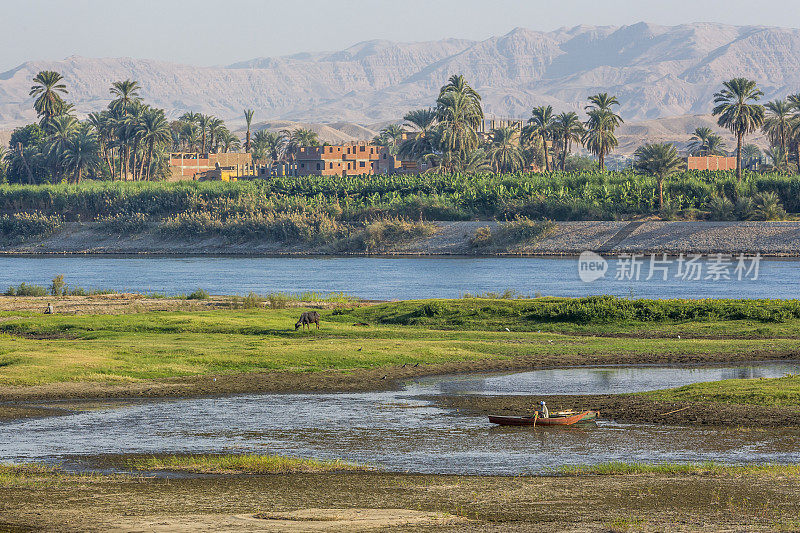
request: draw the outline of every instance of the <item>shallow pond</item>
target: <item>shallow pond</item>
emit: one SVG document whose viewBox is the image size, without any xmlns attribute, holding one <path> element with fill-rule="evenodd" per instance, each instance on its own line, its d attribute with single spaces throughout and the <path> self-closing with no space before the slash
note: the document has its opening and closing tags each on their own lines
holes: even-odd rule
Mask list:
<svg viewBox="0 0 800 533">
<path fill-rule="evenodd" d="M 489 424 L 485 417 L 469 417 L 436 407 L 416 395 L 472 393 L 497 394 L 583 394 L 655 389 L 733 377 L 773 377 L 800 372 L 800 363 L 763 363 L 720 367 L 617 367 L 544 370 L 516 374 L 427 378 L 409 383 L 401 390 L 375 393 L 250 395 L 211 399 L 174 400 L 133 404 L 58 417 L 0 423 L 0 461 L 63 460 L 81 456 L 110 453 L 210 452 L 242 452 L 273 453 L 321 458 L 343 458 L 397 471 L 473 474 L 513 474 L 537 472 L 562 465 L 613 461 L 654 461 L 797 462 L 800 458 L 800 430 L 763 430 L 728 428 L 693 428 L 619 424 L 604 420 L 589 428 L 500 428 Z"/>
</svg>

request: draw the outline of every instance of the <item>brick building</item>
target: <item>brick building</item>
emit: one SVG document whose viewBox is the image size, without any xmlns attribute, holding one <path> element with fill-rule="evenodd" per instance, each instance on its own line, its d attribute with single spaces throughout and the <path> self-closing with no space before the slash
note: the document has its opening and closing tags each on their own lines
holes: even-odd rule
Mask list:
<svg viewBox="0 0 800 533">
<path fill-rule="evenodd" d="M 707 156 L 697 157 L 691 156 L 687 158 L 687 170 L 736 170 L 736 157 L 714 156 Z"/>
<path fill-rule="evenodd" d="M 415 162 L 403 161 L 392 155 L 387 147 L 370 144 L 366 142 L 357 142 L 336 146 L 301 147 L 296 156 L 296 175 L 301 176 L 321 175 L 326 176 L 350 176 L 384 174 L 391 174 L 403 172 L 416 172 L 420 170 Z"/>
</svg>

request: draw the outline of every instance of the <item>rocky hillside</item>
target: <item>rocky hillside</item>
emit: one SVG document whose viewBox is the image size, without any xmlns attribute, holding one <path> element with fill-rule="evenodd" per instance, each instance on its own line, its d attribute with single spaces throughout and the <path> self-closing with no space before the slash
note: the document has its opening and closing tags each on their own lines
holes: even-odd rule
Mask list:
<svg viewBox="0 0 800 533">
<path fill-rule="evenodd" d="M 31 61 L 0 75 L 0 130 L 32 119 L 30 81 L 37 71 L 51 68 L 64 74 L 73 101 L 82 113 L 97 109 L 108 103 L 108 85 L 115 80 L 129 78 L 139 80 L 143 87 L 142 96 L 176 116 L 189 109 L 238 120 L 244 107 L 256 108 L 258 121 L 377 123 L 398 118 L 408 109 L 431 104 L 439 86 L 453 73 L 464 73 L 483 96 L 487 113 L 502 116 L 527 116 L 532 105 L 551 104 L 558 109 L 581 109 L 587 94 L 608 90 L 620 96 L 623 117 L 630 122 L 709 112 L 711 96 L 721 80 L 738 74 L 758 80 L 769 98 L 800 90 L 800 29 L 788 29 L 699 23 L 670 27 L 642 23 L 623 27 L 582 26 L 542 33 L 520 28 L 505 35 L 478 42 L 452 39 L 424 43 L 366 42 L 338 52 L 255 59 L 221 67 L 199 67 L 127 58 L 96 59 L 72 57 L 59 61 Z"/>
</svg>

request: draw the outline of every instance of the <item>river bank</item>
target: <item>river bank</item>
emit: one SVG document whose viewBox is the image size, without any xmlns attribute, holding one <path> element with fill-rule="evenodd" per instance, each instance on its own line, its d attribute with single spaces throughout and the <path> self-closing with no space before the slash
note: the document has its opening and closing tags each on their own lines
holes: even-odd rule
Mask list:
<svg viewBox="0 0 800 533">
<path fill-rule="evenodd" d="M 626 475 L 490 476 L 419 475 L 370 472 L 307 474 L 155 477 L 132 475 L 67 474 L 55 471 L 6 476 L 0 483 L 4 495 L 0 503 L 0 531 L 237 531 L 369 531 L 389 529 L 399 531 L 568 531 L 572 532 L 681 531 L 796 531 L 800 524 L 800 480 L 792 469 L 725 473 L 724 467 L 718 474 L 660 473 Z"/>
<path fill-rule="evenodd" d="M 62 229 L 47 237 L 0 245 L 0 254 L 176 254 L 283 255 L 373 255 L 377 253 L 392 255 L 538 255 L 543 256 L 576 255 L 588 249 L 606 254 L 637 253 L 696 254 L 739 253 L 781 257 L 800 256 L 800 221 L 749 222 L 722 222 L 641 220 L 632 222 L 615 221 L 554 222 L 551 230 L 534 242 L 522 242 L 509 244 L 500 249 L 476 247 L 470 244 L 478 229 L 488 227 L 491 232 L 497 232 L 499 222 L 493 221 L 434 222 L 435 230 L 432 235 L 398 243 L 387 242 L 384 246 L 369 253 L 332 251 L 328 243 L 310 244 L 291 244 L 262 240 L 229 241 L 219 237 L 197 238 L 169 238 L 153 227 L 129 234 L 112 233 L 101 223 L 66 222 Z"/>
</svg>

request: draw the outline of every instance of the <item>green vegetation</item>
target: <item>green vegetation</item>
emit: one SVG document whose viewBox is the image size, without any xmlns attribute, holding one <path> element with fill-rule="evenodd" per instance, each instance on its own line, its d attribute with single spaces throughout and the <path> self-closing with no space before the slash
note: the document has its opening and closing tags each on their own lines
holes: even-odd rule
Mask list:
<svg viewBox="0 0 800 533">
<path fill-rule="evenodd" d="M 230 474 L 234 473 L 263 474 L 316 473 L 343 471 L 361 471 L 370 470 L 363 466 L 339 460 L 325 460 L 305 459 L 274 455 L 236 454 L 215 454 L 211 455 L 174 455 L 136 456 L 124 458 L 123 463 L 127 468 L 143 471 L 166 470 L 210 474 Z"/>
<path fill-rule="evenodd" d="M 768 407 L 786 407 L 800 409 L 800 376 L 793 375 L 780 378 L 736 379 L 694 384 L 678 388 L 643 393 L 639 393 L 655 400 L 677 402 L 710 402 L 749 405 L 756 405 Z"/>
<path fill-rule="evenodd" d="M 503 250 L 512 249 L 518 246 L 537 242 L 555 230 L 555 224 L 551 221 L 536 221 L 523 217 L 500 223 L 498 231 L 493 234 L 488 226 L 478 228 L 470 241 L 471 246 L 478 249 Z"/>
<path fill-rule="evenodd" d="M 211 311 L 170 311 L 115 315 L 44 315 L 7 311 L 0 314 L 14 319 L 0 321 L 0 384 L 28 385 L 70 381 L 123 383 L 165 377 L 269 371 L 310 372 L 331 369 L 361 369 L 408 364 L 438 364 L 450 362 L 529 360 L 576 363 L 589 358 L 656 362 L 680 356 L 682 360 L 717 358 L 785 357 L 796 350 L 796 340 L 800 335 L 800 319 L 789 318 L 797 302 L 759 301 L 686 302 L 682 301 L 618 301 L 611 299 L 471 299 L 398 302 L 355 308 L 339 307 L 322 311 L 321 329 L 303 333 L 293 329 L 302 308 L 284 309 L 246 308 Z"/>
<path fill-rule="evenodd" d="M 633 322 L 655 323 L 664 322 L 750 320 L 762 322 L 781 322 L 800 318 L 800 300 L 644 300 L 631 300 L 609 296 L 594 296 L 582 298 L 551 298 L 488 300 L 426 300 L 395 302 L 348 310 L 336 310 L 338 314 L 366 321 L 387 324 L 416 325 L 445 328 L 497 328 L 512 326 L 518 329 L 538 329 L 546 323 L 573 324 L 607 324 Z"/>
<path fill-rule="evenodd" d="M 795 477 L 800 476 L 800 465 L 759 464 L 755 465 L 731 465 L 708 461 L 696 463 L 680 463 L 668 462 L 664 463 L 616 462 L 601 463 L 594 465 L 566 465 L 555 470 L 556 474 L 565 475 L 640 475 L 644 474 L 661 475 L 695 475 L 728 476 L 757 475 L 761 476 L 784 477 L 788 476 Z"/>
<path fill-rule="evenodd" d="M 94 482 L 104 479 L 113 479 L 113 477 L 87 473 L 68 473 L 58 466 L 53 466 L 40 463 L 14 464 L 8 464 L 0 463 L 0 488 L 8 489 L 13 488 L 33 489 L 42 488 L 46 486 L 61 485 L 74 488 L 79 483 Z"/>
</svg>

